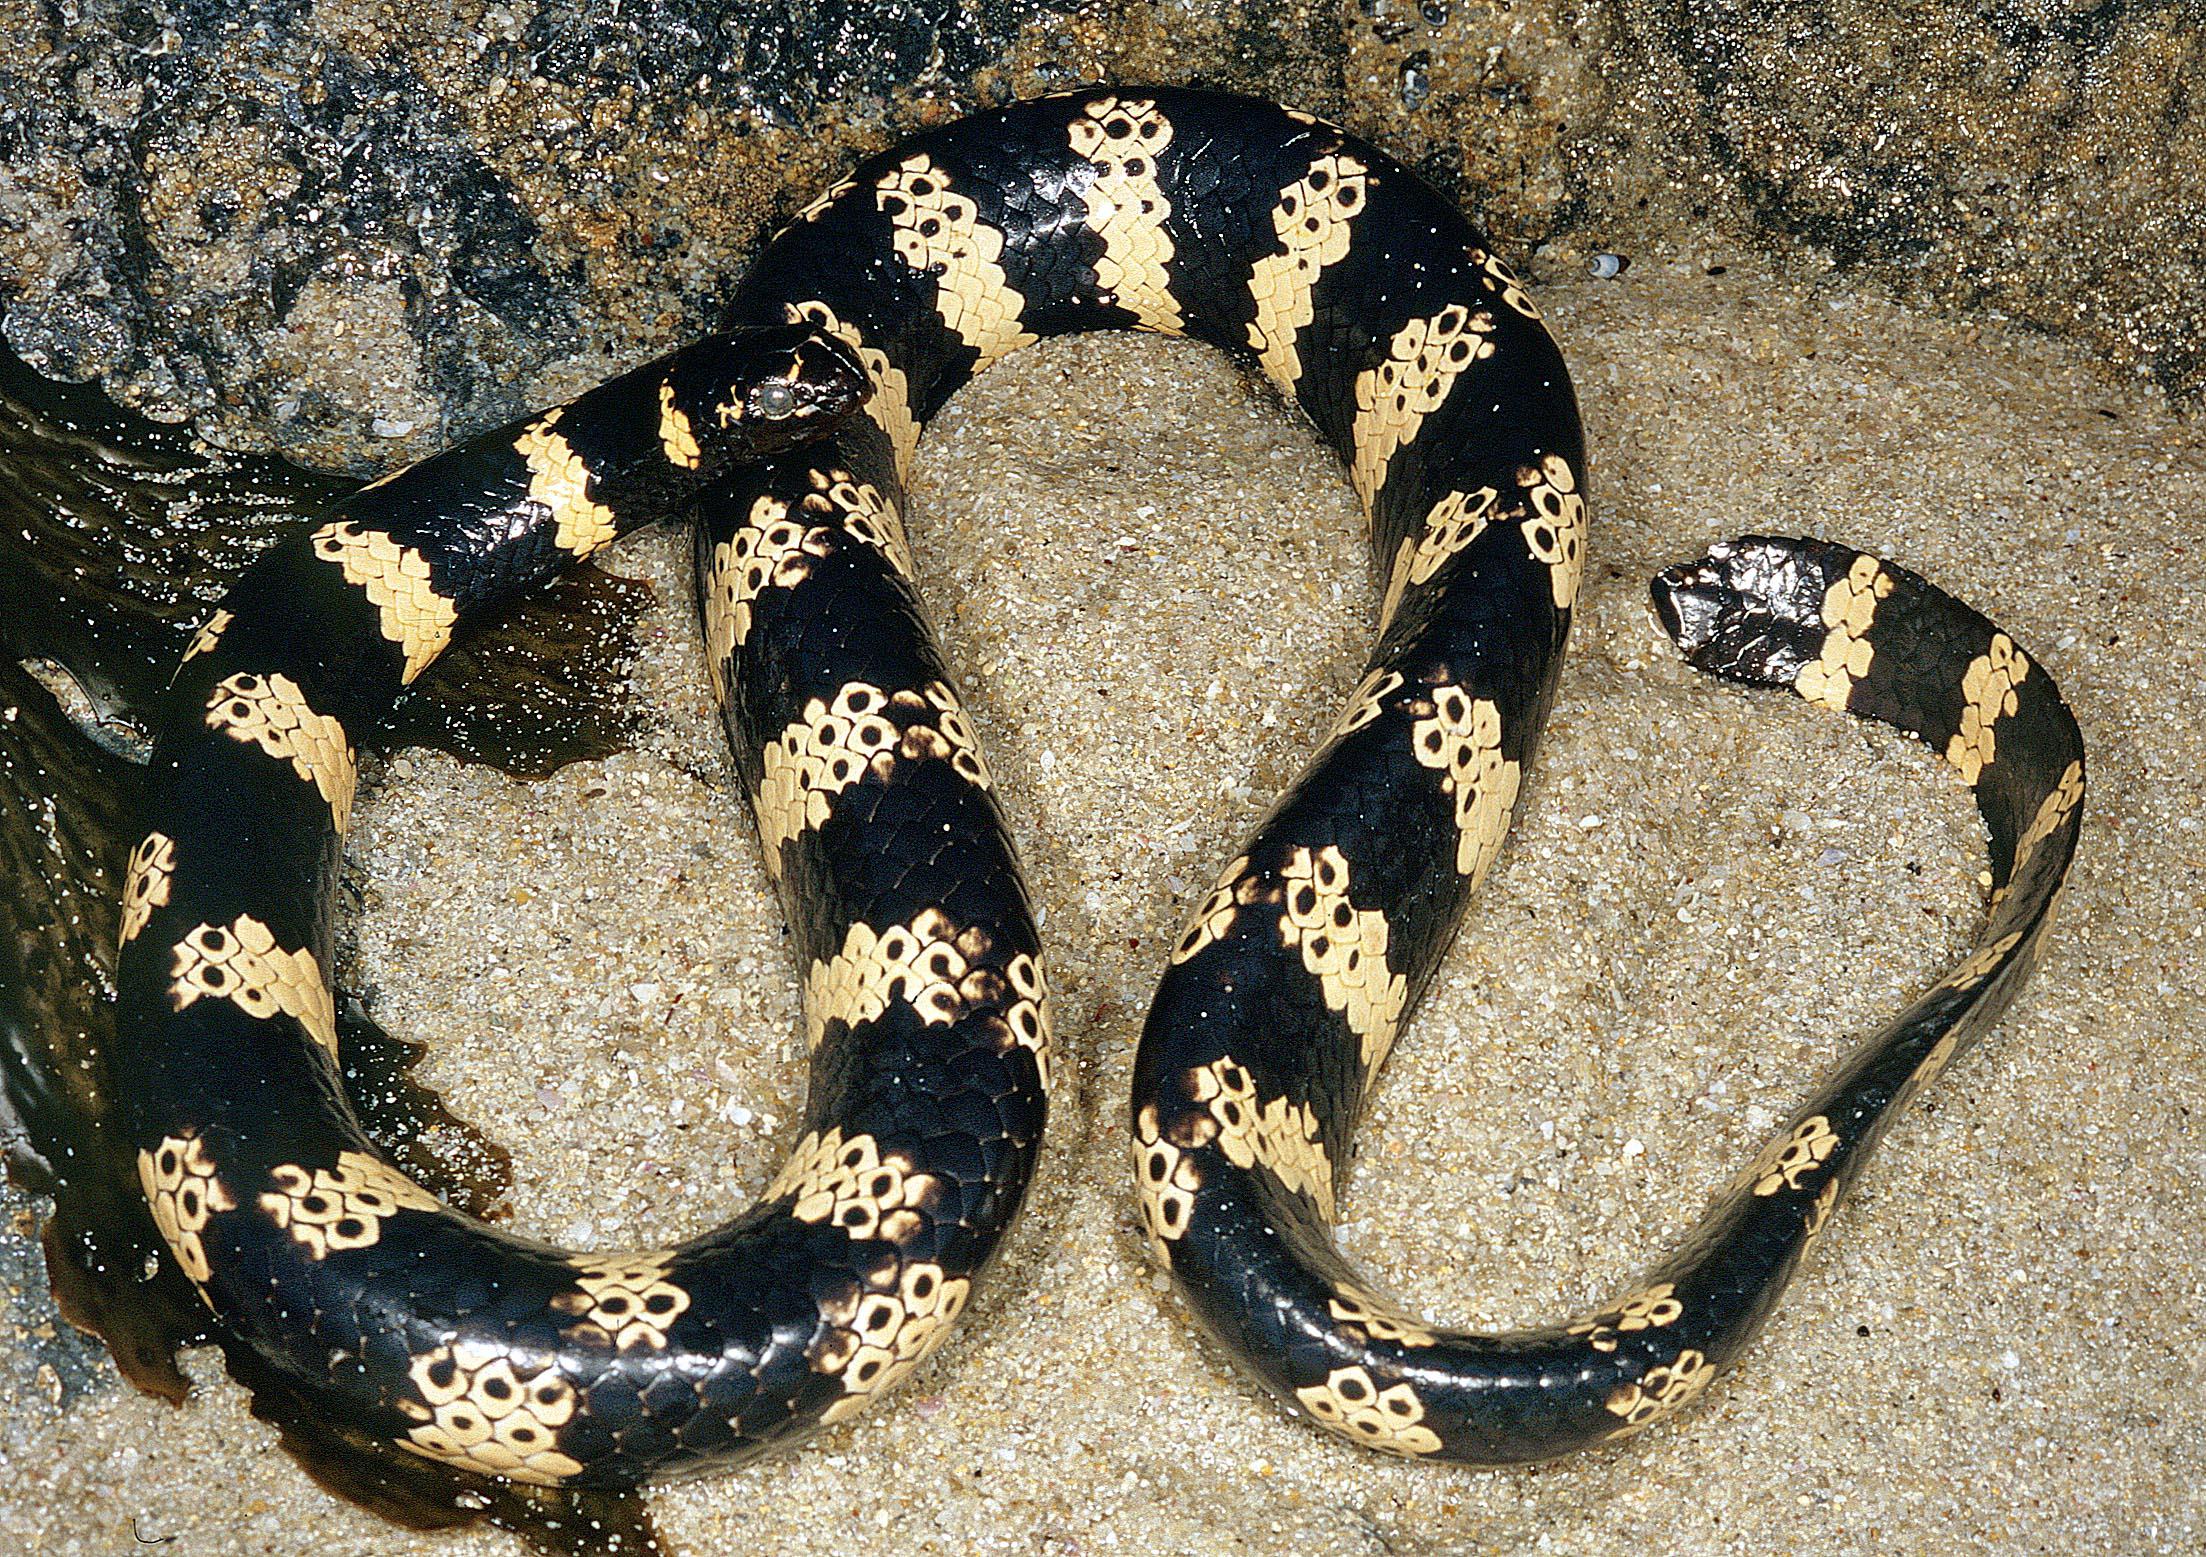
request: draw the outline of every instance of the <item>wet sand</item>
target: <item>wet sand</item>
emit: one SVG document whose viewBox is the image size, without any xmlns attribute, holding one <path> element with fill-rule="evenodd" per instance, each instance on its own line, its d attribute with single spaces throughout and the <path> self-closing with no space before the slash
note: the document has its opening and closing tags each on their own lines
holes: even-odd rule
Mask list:
<svg viewBox="0 0 2206 1557">
<path fill-rule="evenodd" d="M 1509 846 L 1380 1086 L 1344 1201 L 1344 1243 L 1380 1286 L 1446 1322 L 1526 1324 L 1593 1307 L 1667 1249 L 1815 1078 L 1954 959 L 1981 923 L 1982 830 L 1948 769 L 1897 734 L 1699 679 L 1666 650 L 1644 608 L 1644 577 L 1738 531 L 1811 532 L 1883 552 L 1984 609 L 2056 676 L 2083 724 L 2094 772 L 2081 855 L 2042 970 L 2006 1020 L 1899 1123 L 1746 1363 L 1677 1419 L 1627 1444 L 1552 1467 L 1492 1473 L 1379 1460 L 1284 1415 L 1199 1340 L 1140 1245 L 1122 1106 L 1144 1004 L 1182 917 L 1354 684 L 1378 604 L 1346 480 L 1276 400 L 1199 346 L 1132 337 L 1049 343 L 997 367 L 940 416 L 922 449 L 911 528 L 922 574 L 1043 906 L 1063 1058 L 1046 1162 L 1026 1218 L 957 1336 L 882 1408 L 785 1456 L 653 1494 L 661 1527 L 679 1552 L 1281 1553 L 2189 1551 L 2206 1541 L 2200 1257 L 2206 863 L 2194 690 L 2206 681 L 2206 431 L 2039 336 L 1920 314 L 1713 250 L 1643 255 L 1613 283 L 1556 259 L 1537 291 L 1576 371 L 1594 458 L 1592 559 L 1568 671 Z M 434 1042 L 423 1076 L 515 1155 L 514 1226 L 598 1247 L 682 1237 L 725 1217 L 770 1178 L 800 1110 L 797 980 L 706 699 L 680 537 L 630 541 L 611 560 L 660 589 L 636 680 L 649 725 L 636 751 L 531 785 L 417 752 L 370 766 L 349 866 L 369 905 L 348 977 L 392 1030 Z M 320 1493 L 203 1352 L 200 1396 L 181 1414 L 110 1382 L 59 1410 L 35 1387 L 0 1412 L 0 1547 L 43 1554 L 132 1550 L 132 1525 L 179 1553 L 513 1553 L 514 1539 L 485 1531 L 427 1542 Z"/>
</svg>

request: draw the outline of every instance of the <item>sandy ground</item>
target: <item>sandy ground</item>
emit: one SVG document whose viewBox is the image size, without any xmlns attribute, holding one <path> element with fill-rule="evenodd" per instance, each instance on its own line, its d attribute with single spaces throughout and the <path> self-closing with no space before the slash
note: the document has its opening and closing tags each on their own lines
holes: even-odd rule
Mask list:
<svg viewBox="0 0 2206 1557">
<path fill-rule="evenodd" d="M 1981 922 L 1981 833 L 1964 793 L 1923 749 L 1799 703 L 1704 683 L 1665 651 L 1644 610 L 1644 576 L 1739 530 L 1809 531 L 1883 551 L 1991 613 L 2059 679 L 2085 727 L 2095 778 L 2077 871 L 2043 970 L 2003 1025 L 1901 1122 L 1748 1361 L 1679 1419 L 1624 1446 L 1548 1468 L 1493 1473 L 1381 1461 L 1286 1417 L 1199 1342 L 1136 1237 L 1122 1103 L 1144 1003 L 1183 913 L 1352 686 L 1377 605 L 1348 486 L 1299 423 L 1201 347 L 1130 337 L 1054 343 L 1021 355 L 961 396 L 928 434 L 912 526 L 924 576 L 1044 907 L 1065 1057 L 1044 1174 L 1006 1260 L 956 1338 L 883 1408 L 784 1457 L 653 1494 L 661 1526 L 681 1552 L 1269 1553 L 2195 1551 L 2206 1538 L 2197 1218 L 2202 1168 L 2201 737 L 2190 694 L 2206 680 L 2206 430 L 2010 327 L 1933 319 L 1711 252 L 1641 256 L 1620 282 L 1550 278 L 1540 293 L 1576 369 L 1594 454 L 1594 559 L 1559 704 L 1508 850 L 1382 1084 L 1345 1200 L 1343 1238 L 1380 1284 L 1436 1317 L 1488 1325 L 1545 1320 L 1613 1295 L 1674 1240 L 1817 1074 L 1941 971 Z M 637 680 L 652 723 L 637 751 L 530 786 L 415 752 L 371 773 L 352 858 L 370 904 L 353 977 L 393 1029 L 435 1040 L 426 1076 L 516 1156 L 516 1226 L 599 1246 L 683 1236 L 719 1219 L 769 1178 L 799 1110 L 796 981 L 704 694 L 680 541 L 628 543 L 614 559 L 663 593 Z M 60 1410 L 29 1392 L 0 1421 L 0 1548 L 40 1553 L 129 1551 L 132 1525 L 177 1553 L 513 1553 L 517 1542 L 487 1531 L 427 1543 L 319 1493 L 206 1355 L 202 1396 L 180 1414 L 112 1383 Z"/>
</svg>

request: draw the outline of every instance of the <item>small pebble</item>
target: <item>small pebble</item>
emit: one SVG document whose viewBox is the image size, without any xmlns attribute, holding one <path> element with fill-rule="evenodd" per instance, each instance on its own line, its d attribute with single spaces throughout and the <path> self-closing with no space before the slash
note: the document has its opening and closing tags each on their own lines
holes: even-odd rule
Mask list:
<svg viewBox="0 0 2206 1557">
<path fill-rule="evenodd" d="M 1403 62 L 1400 68 L 1400 96 L 1405 107 L 1413 110 L 1423 107 L 1431 97 L 1429 69 L 1429 54 L 1421 51 Z"/>
</svg>

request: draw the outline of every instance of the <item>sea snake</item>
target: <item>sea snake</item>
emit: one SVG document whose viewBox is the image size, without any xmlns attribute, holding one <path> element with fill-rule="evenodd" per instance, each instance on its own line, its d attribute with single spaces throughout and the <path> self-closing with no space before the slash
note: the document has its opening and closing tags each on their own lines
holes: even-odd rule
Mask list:
<svg viewBox="0 0 2206 1557">
<path fill-rule="evenodd" d="M 1529 295 L 1448 200 L 1376 149 L 1311 116 L 1230 96 L 1167 88 L 1067 92 L 929 131 L 861 164 L 766 246 L 734 292 L 722 335 L 364 489 L 257 560 L 192 641 L 158 725 L 152 798 L 126 881 L 120 968 L 120 1101 L 154 1223 L 226 1335 L 318 1408 L 415 1457 L 528 1484 L 608 1488 L 752 1453 L 862 1409 L 943 1341 L 1023 1201 L 1044 1127 L 1052 1053 L 1047 982 L 1031 911 L 982 756 L 915 592 L 901 513 L 918 430 L 962 383 L 1017 346 L 1066 331 L 1130 327 L 1206 340 L 1253 364 L 1338 452 L 1367 513 L 1384 596 L 1369 668 L 1312 764 L 1224 870 L 1173 952 L 1140 1049 L 1131 1107 L 1141 1211 L 1153 1247 L 1206 1329 L 1290 1406 L 1357 1441 L 1411 1455 L 1488 1462 L 1541 1458 L 1633 1431 L 1688 1401 L 1746 1343 L 1891 1115 L 2007 1002 L 2029 966 L 2076 841 L 2083 777 L 2078 734 L 2047 675 L 1993 627 L 1896 566 L 1822 543 L 1744 540 L 1656 581 L 1659 611 L 1697 664 L 1901 725 L 1938 745 L 1980 799 L 1998 885 L 1984 942 L 1803 1106 L 1681 1251 L 1618 1302 L 1566 1325 L 1487 1338 L 1436 1331 L 1358 1283 L 1329 1241 L 1335 1183 L 1368 1089 L 1503 838 L 1556 678 L 1583 575 L 1587 522 L 1584 440 L 1564 364 Z M 691 517 L 708 668 L 804 974 L 811 1089 L 794 1153 L 754 1208 L 679 1247 L 576 1254 L 495 1229 L 445 1208 L 374 1147 L 343 1096 L 329 982 L 330 900 L 362 742 L 393 699 L 473 618 L 640 523 Z"/>
</svg>

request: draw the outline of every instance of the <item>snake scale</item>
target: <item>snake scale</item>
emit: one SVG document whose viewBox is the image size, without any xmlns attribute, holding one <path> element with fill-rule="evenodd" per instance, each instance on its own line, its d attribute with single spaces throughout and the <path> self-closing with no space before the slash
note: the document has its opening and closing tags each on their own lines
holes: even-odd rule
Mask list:
<svg viewBox="0 0 2206 1557">
<path fill-rule="evenodd" d="M 170 1252 L 225 1330 L 327 1411 L 418 1457 L 524 1483 L 608 1488 L 746 1455 L 863 1408 L 941 1343 L 1023 1202 L 1045 1124 L 1051 1054 L 1047 988 L 1033 918 L 984 763 L 916 596 L 900 515 L 918 431 L 959 385 L 1021 344 L 1067 331 L 1130 327 L 1206 340 L 1253 363 L 1339 454 L 1367 514 L 1385 595 L 1368 671 L 1316 757 L 1221 874 L 1172 954 L 1139 1050 L 1131 1109 L 1142 1222 L 1203 1327 L 1290 1406 L 1358 1442 L 1408 1455 L 1489 1463 L 1539 1459 L 1632 1432 L 1681 1406 L 1744 1347 L 1890 1118 L 1999 1012 L 2028 972 L 2076 843 L 2083 785 L 2080 737 L 2050 678 L 1993 626 L 1899 567 L 1823 542 L 1740 540 L 1655 580 L 1657 613 L 1698 666 L 1895 724 L 1931 742 L 1973 788 L 1989 830 L 1996 891 L 1983 942 L 1807 1101 L 1683 1246 L 1617 1303 L 1570 1323 L 1486 1338 L 1437 1330 L 1359 1284 L 1330 1241 L 1334 1190 L 1366 1093 L 1503 839 L 1556 679 L 1585 564 L 1586 484 L 1581 426 L 1563 361 L 1529 296 L 1448 201 L 1378 150 L 1311 116 L 1216 93 L 1153 89 L 1063 93 L 924 133 L 861 165 L 766 246 L 732 296 L 726 333 L 364 489 L 255 561 L 191 644 L 157 730 L 153 798 L 126 882 L 120 979 L 121 1100 L 147 1199 Z M 374 1147 L 343 1096 L 332 1015 L 330 902 L 362 741 L 394 698 L 472 619 L 635 527 L 674 514 L 692 520 L 709 669 L 805 978 L 811 1085 L 796 1151 L 754 1208 L 680 1247 L 575 1255 L 444 1208 Z"/>
</svg>

